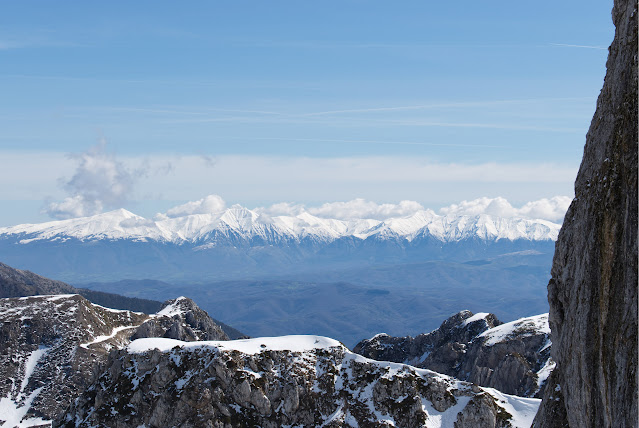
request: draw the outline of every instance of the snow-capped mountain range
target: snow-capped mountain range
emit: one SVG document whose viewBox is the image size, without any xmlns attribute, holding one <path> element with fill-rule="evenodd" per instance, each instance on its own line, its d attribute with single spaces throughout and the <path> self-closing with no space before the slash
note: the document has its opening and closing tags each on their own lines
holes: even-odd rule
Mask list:
<svg viewBox="0 0 639 428">
<path fill-rule="evenodd" d="M 188 243 L 199 245 L 223 243 L 224 238 L 251 242 L 258 241 L 264 244 L 278 244 L 284 242 L 298 242 L 309 239 L 317 243 L 329 243 L 344 237 L 351 237 L 361 240 L 373 238 L 381 240 L 405 240 L 409 242 L 421 238 L 432 238 L 445 244 L 470 239 L 489 241 L 509 240 L 556 241 L 560 225 L 544 220 L 493 217 L 485 214 L 474 216 L 441 216 L 430 210 L 421 211 L 407 217 L 391 218 L 383 221 L 371 219 L 344 220 L 321 218 L 305 212 L 295 216 L 269 216 L 235 205 L 221 212 L 151 220 L 122 209 L 93 216 L 35 224 L 26 224 L 0 228 L 0 239 L 14 240 L 21 244 L 42 241 L 76 239 L 82 241 L 109 240 L 151 241 L 178 244 Z"/>
<path fill-rule="evenodd" d="M 485 214 L 473 216 L 439 215 L 431 210 L 423 210 L 406 217 L 389 218 L 385 220 L 365 219 L 342 220 L 319 217 L 305 211 L 292 215 L 274 216 L 235 205 L 219 212 L 147 219 L 122 209 L 87 217 L 0 228 L 0 261 L 58 279 L 78 284 L 96 281 L 116 281 L 124 279 L 159 279 L 163 281 L 230 280 L 334 272 L 339 270 L 372 266 L 423 262 L 437 260 L 464 263 L 507 254 L 551 254 L 561 225 L 544 220 L 493 217 Z M 312 280 L 326 280 L 315 275 Z"/>
</svg>

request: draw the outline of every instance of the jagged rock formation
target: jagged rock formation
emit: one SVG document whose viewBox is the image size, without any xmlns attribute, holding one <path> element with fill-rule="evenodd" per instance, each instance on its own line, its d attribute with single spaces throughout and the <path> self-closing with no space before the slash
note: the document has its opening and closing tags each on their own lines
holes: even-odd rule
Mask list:
<svg viewBox="0 0 639 428">
<path fill-rule="evenodd" d="M 86 392 L 54 425 L 66 427 L 129 427 L 133 426 L 230 427 L 260 426 L 265 427 L 298 426 L 353 427 L 392 426 L 409 427 L 438 426 L 459 427 L 529 427 L 540 400 L 506 395 L 491 389 L 484 389 L 431 371 L 400 364 L 373 361 L 352 353 L 335 340 L 316 336 L 291 336 L 276 338 L 261 338 L 228 342 L 199 342 L 188 344 L 168 339 L 141 339 L 133 342 L 124 350 L 111 354 L 106 369 Z"/>
<path fill-rule="evenodd" d="M 22 422 L 24 426 L 34 423 L 48 424 L 58 415 L 93 381 L 111 350 L 122 348 L 128 344 L 132 335 L 138 337 L 171 337 L 186 341 L 203 339 L 228 339 L 223 331 L 199 308 L 190 299 L 182 298 L 167 302 L 164 308 L 157 314 L 153 315 L 105 308 L 91 303 L 80 295 L 50 295 L 0 299 L 0 380 L 0 422 L 0 426 L 12 427 Z"/>
<path fill-rule="evenodd" d="M 503 392 L 522 396 L 539 397 L 542 392 L 547 377 L 555 364 L 549 359 L 550 351 L 549 331 L 546 314 L 503 324 L 493 314 L 481 313 L 474 315 L 469 311 L 461 311 L 443 322 L 439 328 L 427 334 L 421 334 L 415 337 L 392 337 L 384 333 L 360 342 L 353 351 L 374 360 L 401 362 L 432 370 L 483 386 L 495 388 Z"/>
<path fill-rule="evenodd" d="M 610 47 L 605 80 L 586 140 L 583 159 L 575 184 L 575 198 L 566 215 L 557 243 L 548 290 L 553 347 L 552 356 L 557 364 L 545 393 L 543 403 L 535 421 L 534 427 L 638 427 L 637 342 L 637 224 L 637 157 L 638 145 L 637 122 L 637 1 L 615 0 L 611 16 L 616 27 L 615 37 Z"/>
<path fill-rule="evenodd" d="M 157 313 L 156 316 L 148 320 L 141 325 L 131 337 L 131 341 L 139 338 L 158 337 L 162 337 L 186 341 L 196 341 L 229 340 L 229 338 L 222 328 L 211 319 L 208 314 L 196 305 L 191 299 L 184 297 L 179 298 L 165 302 L 164 308 Z"/>
</svg>

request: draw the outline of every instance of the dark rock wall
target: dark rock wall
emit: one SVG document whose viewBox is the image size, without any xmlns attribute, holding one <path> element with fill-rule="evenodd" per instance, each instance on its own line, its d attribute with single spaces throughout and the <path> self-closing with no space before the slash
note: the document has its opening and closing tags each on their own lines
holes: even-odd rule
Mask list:
<svg viewBox="0 0 639 428">
<path fill-rule="evenodd" d="M 610 47 L 605 81 L 597 103 L 597 108 L 587 135 L 583 159 L 575 184 L 575 198 L 566 215 L 557 243 L 548 290 L 553 358 L 557 364 L 538 414 L 534 427 L 637 427 L 637 283 L 637 151 L 638 147 L 637 116 L 637 1 L 615 0 L 611 17 L 616 27 L 615 38 Z"/>
</svg>

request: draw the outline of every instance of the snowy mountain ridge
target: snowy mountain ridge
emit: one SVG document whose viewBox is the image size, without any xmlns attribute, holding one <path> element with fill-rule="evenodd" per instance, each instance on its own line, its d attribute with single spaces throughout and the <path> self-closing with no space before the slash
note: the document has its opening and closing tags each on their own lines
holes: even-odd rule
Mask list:
<svg viewBox="0 0 639 428">
<path fill-rule="evenodd" d="M 53 426 L 66 427 L 123 426 L 223 426 L 228 427 L 261 426 L 266 427 L 299 426 L 336 427 L 397 427 L 459 428 L 484 426 L 519 428 L 529 427 L 541 400 L 505 394 L 493 388 L 484 388 L 429 370 L 416 368 L 406 364 L 375 361 L 353 353 L 336 340 L 314 335 L 263 337 L 245 340 L 185 342 L 163 338 L 140 339 L 132 342 L 124 349 L 111 353 L 105 369 L 95 381 L 55 422 Z"/>
<path fill-rule="evenodd" d="M 544 220 L 533 220 L 522 218 L 505 218 L 486 215 L 468 216 L 438 215 L 431 210 L 425 210 L 406 217 L 391 218 L 383 221 L 371 219 L 343 220 L 322 218 L 303 212 L 295 216 L 270 216 L 236 205 L 221 212 L 206 214 L 195 214 L 171 218 L 147 219 L 124 209 L 120 209 L 93 216 L 34 224 L 25 224 L 0 228 L 0 239 L 16 239 L 19 244 L 26 244 L 36 241 L 77 239 L 81 241 L 112 240 L 151 241 L 178 244 L 212 245 L 225 239 L 260 240 L 267 244 L 276 244 L 284 242 L 299 242 L 306 239 L 319 243 L 329 243 L 344 237 L 352 237 L 362 241 L 371 238 L 379 240 L 403 240 L 412 241 L 419 238 L 431 238 L 445 243 L 471 239 L 490 241 L 506 240 L 555 241 L 561 225 Z"/>
</svg>

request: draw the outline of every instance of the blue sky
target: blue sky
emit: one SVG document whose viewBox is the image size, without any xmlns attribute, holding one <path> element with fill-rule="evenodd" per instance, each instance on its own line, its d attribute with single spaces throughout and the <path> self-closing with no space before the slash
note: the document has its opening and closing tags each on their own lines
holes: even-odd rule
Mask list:
<svg viewBox="0 0 639 428">
<path fill-rule="evenodd" d="M 353 1 L 325 2 L 40 2 L 3 3 L 0 21 L 0 154 L 10 166 L 1 175 L 0 201 L 12 208 L 0 216 L 0 225 L 46 220 L 45 206 L 82 191 L 69 185 L 78 166 L 78 155 L 105 139 L 104 152 L 129 175 L 128 193 L 104 209 L 120 204 L 145 216 L 209 194 L 219 194 L 230 203 L 258 206 L 282 201 L 312 204 L 358 198 L 395 203 L 405 198 L 434 207 L 483 196 L 503 196 L 516 203 L 558 195 L 569 195 L 604 74 L 607 49 L 614 32 L 610 17 L 611 2 L 592 1 L 486 2 L 377 2 Z M 489 181 L 485 174 L 504 170 Z M 419 171 L 440 171 L 438 177 Z"/>
</svg>

